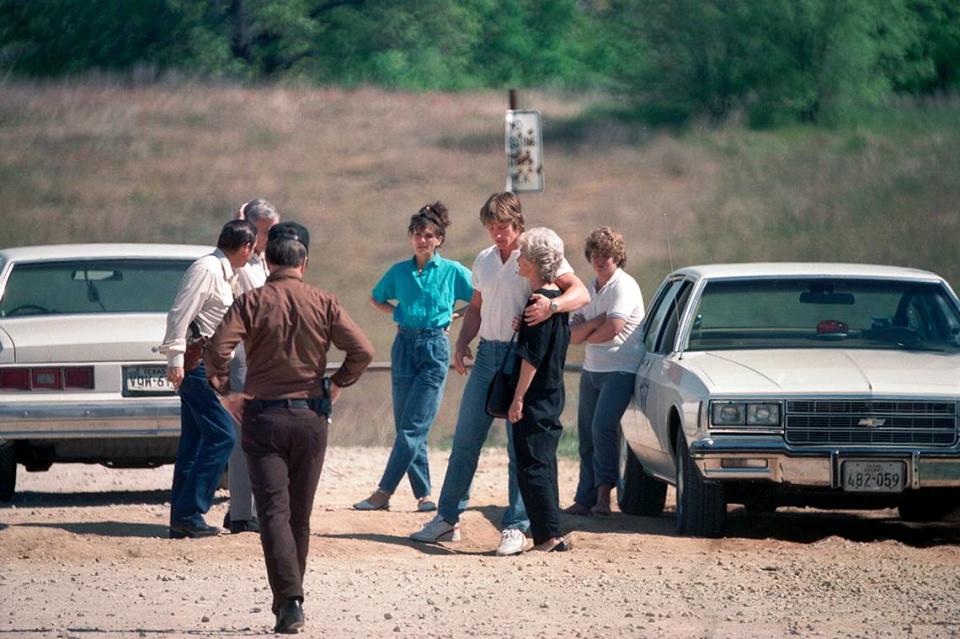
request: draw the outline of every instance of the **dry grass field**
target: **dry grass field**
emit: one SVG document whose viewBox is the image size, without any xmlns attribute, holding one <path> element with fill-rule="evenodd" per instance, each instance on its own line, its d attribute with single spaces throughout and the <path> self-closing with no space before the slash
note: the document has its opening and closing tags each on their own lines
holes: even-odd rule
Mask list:
<svg viewBox="0 0 960 639">
<path fill-rule="evenodd" d="M 381 361 L 388 358 L 393 325 L 366 302 L 372 285 L 389 264 L 410 254 L 405 229 L 411 212 L 438 198 L 449 205 L 453 221 L 444 255 L 468 263 L 489 241 L 476 216 L 481 203 L 504 185 L 503 121 L 506 93 L 413 94 L 366 89 L 248 88 L 188 84 L 127 87 L 101 82 L 0 85 L 0 246 L 93 241 L 214 242 L 219 227 L 241 202 L 258 195 L 274 202 L 285 216 L 305 223 L 314 235 L 308 281 L 338 293 L 348 309 L 373 338 Z M 960 130 L 955 102 L 897 110 L 842 130 L 794 129 L 775 132 L 694 129 L 681 134 L 658 132 L 606 116 L 602 97 L 521 92 L 520 107 L 540 109 L 544 122 L 546 191 L 522 197 L 529 225 L 553 226 L 568 243 L 570 261 L 585 281 L 592 274 L 581 254 L 583 236 L 601 224 L 622 230 L 629 249 L 629 267 L 648 299 L 669 267 L 697 262 L 799 259 L 885 262 L 932 268 L 952 278 L 960 274 L 951 249 L 960 226 Z M 336 434 L 335 443 L 387 443 L 392 430 L 387 373 L 376 373 L 343 405 L 353 432 Z M 453 374 L 434 442 L 448 438 L 462 382 Z"/>
</svg>

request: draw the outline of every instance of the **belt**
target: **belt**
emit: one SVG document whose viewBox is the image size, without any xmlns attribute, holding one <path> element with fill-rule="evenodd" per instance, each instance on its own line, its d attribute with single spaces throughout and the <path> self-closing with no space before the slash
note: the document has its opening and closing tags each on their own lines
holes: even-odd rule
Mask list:
<svg viewBox="0 0 960 639">
<path fill-rule="evenodd" d="M 398 326 L 398 333 L 416 336 L 432 336 L 445 334 L 447 327 L 423 328 L 413 328 L 401 326 Z"/>
<path fill-rule="evenodd" d="M 248 401 L 248 405 L 251 409 L 258 410 L 274 407 L 297 408 L 311 408 L 309 399 L 297 399 L 289 398 L 287 399 L 254 399 Z"/>
</svg>

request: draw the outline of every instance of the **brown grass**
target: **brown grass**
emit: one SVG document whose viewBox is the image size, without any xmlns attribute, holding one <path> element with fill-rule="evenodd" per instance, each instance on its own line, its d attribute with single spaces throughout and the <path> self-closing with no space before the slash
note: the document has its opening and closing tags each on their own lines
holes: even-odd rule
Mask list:
<svg viewBox="0 0 960 639">
<path fill-rule="evenodd" d="M 388 265 L 411 254 L 405 231 L 410 213 L 438 198 L 449 205 L 453 221 L 444 255 L 467 263 L 490 242 L 477 217 L 480 204 L 504 185 L 503 127 L 506 93 L 414 94 L 365 89 L 241 88 L 194 85 L 126 88 L 103 82 L 0 85 L 0 246 L 91 241 L 211 242 L 240 202 L 259 196 L 273 201 L 285 217 L 306 223 L 314 235 L 308 281 L 336 292 L 377 345 L 378 359 L 387 360 L 394 325 L 367 303 L 370 289 Z M 898 239 L 905 235 L 942 247 L 947 239 L 934 227 L 916 223 L 915 215 L 956 232 L 958 133 L 942 123 L 895 137 L 878 130 L 831 133 L 805 130 L 776 134 L 753 134 L 741 131 L 694 131 L 679 138 L 589 115 L 600 97 L 521 93 L 521 106 L 540 109 L 544 120 L 546 192 L 522 196 L 529 225 L 553 226 L 567 242 L 569 259 L 585 281 L 592 275 L 581 254 L 583 237 L 592 229 L 605 223 L 623 231 L 629 251 L 628 270 L 638 279 L 648 301 L 668 269 L 695 261 L 770 259 L 856 259 L 901 262 L 910 254 L 917 265 L 938 268 L 946 264 L 945 252 L 912 251 Z M 378 374 L 356 424 L 358 443 L 388 443 L 392 429 L 387 374 Z M 461 386 L 452 380 L 435 439 L 449 436 Z M 873 249 L 864 250 L 857 238 L 865 232 Z M 856 232 L 844 233 L 853 218 Z"/>
</svg>

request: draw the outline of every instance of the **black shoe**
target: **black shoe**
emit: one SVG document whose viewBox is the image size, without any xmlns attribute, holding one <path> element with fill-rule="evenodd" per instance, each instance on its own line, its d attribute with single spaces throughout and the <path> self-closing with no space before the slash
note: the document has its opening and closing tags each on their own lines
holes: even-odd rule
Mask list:
<svg viewBox="0 0 960 639">
<path fill-rule="evenodd" d="M 292 598 L 285 601 L 280 607 L 276 615 L 276 625 L 274 629 L 275 633 L 296 634 L 304 625 L 304 616 L 301 601 L 296 598 Z"/>
<path fill-rule="evenodd" d="M 260 528 L 258 518 L 254 517 L 247 520 L 230 520 L 226 527 L 228 528 L 231 534 L 236 534 L 246 532 L 260 533 Z"/>
<path fill-rule="evenodd" d="M 174 539 L 195 538 L 215 536 L 220 535 L 221 529 L 207 524 L 205 522 L 198 525 L 192 522 L 183 522 L 179 523 L 171 523 L 170 526 L 169 538 Z"/>
</svg>

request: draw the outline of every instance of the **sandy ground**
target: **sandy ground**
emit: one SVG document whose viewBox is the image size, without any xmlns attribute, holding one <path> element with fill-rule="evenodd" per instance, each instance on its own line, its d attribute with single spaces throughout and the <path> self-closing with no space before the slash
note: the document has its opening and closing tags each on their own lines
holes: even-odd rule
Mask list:
<svg viewBox="0 0 960 639">
<path fill-rule="evenodd" d="M 905 525 L 890 511 L 843 514 L 798 509 L 757 516 L 731 507 L 728 538 L 718 540 L 681 539 L 673 534 L 672 496 L 663 517 L 565 518 L 575 544 L 572 553 L 498 558 L 494 554 L 505 491 L 505 452 L 496 448 L 484 454 L 475 483 L 475 498 L 463 521 L 462 543 L 424 546 L 406 538 L 429 517 L 414 511 L 415 502 L 407 486 L 397 492 L 389 512 L 359 513 L 349 507 L 374 487 L 388 452 L 378 448 L 331 448 L 315 505 L 306 590 L 307 636 L 348 637 L 947 637 L 960 636 L 960 523 Z M 167 493 L 171 467 L 149 470 L 114 470 L 62 464 L 45 473 L 20 473 L 17 500 L 0 506 L 0 637 L 240 637 L 273 633 L 270 599 L 258 537 L 250 534 L 177 541 L 166 539 Z M 561 461 L 561 491 L 566 505 L 574 490 L 576 462 Z M 435 483 L 441 483 L 447 454 L 439 451 L 431 459 Z M 228 505 L 223 492 L 207 519 L 219 523 Z"/>
</svg>

